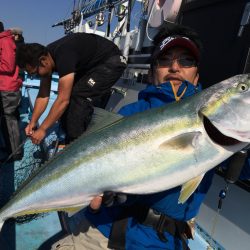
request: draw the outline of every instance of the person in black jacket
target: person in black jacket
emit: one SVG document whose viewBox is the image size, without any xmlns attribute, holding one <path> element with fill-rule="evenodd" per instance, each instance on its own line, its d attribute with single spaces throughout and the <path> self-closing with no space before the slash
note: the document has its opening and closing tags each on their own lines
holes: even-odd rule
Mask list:
<svg viewBox="0 0 250 250">
<path fill-rule="evenodd" d="M 39 93 L 36 100 L 32 118 L 25 130 L 27 136 L 30 136 L 33 143 L 39 144 L 46 134 L 46 132 L 57 120 L 61 119 L 62 127 L 66 133 L 66 143 L 71 142 L 85 131 L 91 119 L 93 111 L 93 105 L 104 108 L 111 92 L 111 88 L 120 77 L 126 67 L 126 61 L 116 45 L 112 42 L 100 36 L 94 34 L 80 33 L 75 33 L 66 36 L 46 46 L 37 43 L 21 45 L 18 50 L 17 57 L 17 64 L 31 75 L 39 75 L 41 78 Z M 57 72 L 59 76 L 58 95 L 48 115 L 38 129 L 34 130 L 40 117 L 44 111 L 48 103 L 50 92 L 52 72 Z"/>
</svg>

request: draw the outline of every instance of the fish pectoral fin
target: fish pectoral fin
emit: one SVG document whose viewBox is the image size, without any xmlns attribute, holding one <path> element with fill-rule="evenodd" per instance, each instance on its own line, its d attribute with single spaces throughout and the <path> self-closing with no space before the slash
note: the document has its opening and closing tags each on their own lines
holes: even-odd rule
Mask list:
<svg viewBox="0 0 250 250">
<path fill-rule="evenodd" d="M 4 224 L 4 221 L 1 221 L 0 224 L 0 233 Z"/>
<path fill-rule="evenodd" d="M 87 129 L 84 133 L 84 135 L 94 132 L 110 125 L 116 122 L 122 118 L 123 116 L 120 115 L 100 108 L 95 107 L 94 110 L 94 111 L 90 124 L 89 124 Z"/>
<path fill-rule="evenodd" d="M 176 150 L 185 149 L 195 149 L 197 145 L 198 141 L 198 138 L 201 134 L 202 133 L 198 131 L 196 132 L 191 132 L 182 134 L 174 137 L 169 140 L 166 141 L 159 146 L 160 149 Z"/>
<path fill-rule="evenodd" d="M 188 198 L 189 198 L 199 185 L 202 180 L 204 176 L 204 174 L 201 175 L 194 178 L 182 185 L 182 187 L 178 201 L 178 203 L 182 203 L 182 204 L 186 202 Z"/>
</svg>

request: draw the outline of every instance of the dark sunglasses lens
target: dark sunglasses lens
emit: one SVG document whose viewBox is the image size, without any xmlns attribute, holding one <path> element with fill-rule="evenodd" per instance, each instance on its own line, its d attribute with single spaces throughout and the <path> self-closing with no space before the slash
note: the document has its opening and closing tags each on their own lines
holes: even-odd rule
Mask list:
<svg viewBox="0 0 250 250">
<path fill-rule="evenodd" d="M 197 63 L 195 59 L 191 57 L 186 57 L 182 58 L 178 58 L 176 59 L 178 63 L 181 67 L 192 67 L 197 66 Z M 175 59 L 169 58 L 159 58 L 157 61 L 157 66 L 160 67 L 170 67 Z"/>
<path fill-rule="evenodd" d="M 162 67 L 167 67 L 171 66 L 171 65 L 173 61 L 173 60 L 169 58 L 170 59 L 166 58 L 161 58 L 157 60 L 157 66 Z"/>
<path fill-rule="evenodd" d="M 31 78 L 39 78 L 39 75 L 37 71 L 36 71 L 32 73 L 28 73 L 28 76 Z"/>
<path fill-rule="evenodd" d="M 187 57 L 183 58 L 179 58 L 178 61 L 179 65 L 183 67 L 190 67 L 197 66 L 197 63 L 195 59 L 190 57 Z"/>
</svg>

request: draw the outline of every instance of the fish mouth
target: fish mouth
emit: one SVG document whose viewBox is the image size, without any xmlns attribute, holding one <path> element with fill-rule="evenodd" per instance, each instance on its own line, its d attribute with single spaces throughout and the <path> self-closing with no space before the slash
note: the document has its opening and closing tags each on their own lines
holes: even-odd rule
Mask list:
<svg viewBox="0 0 250 250">
<path fill-rule="evenodd" d="M 215 127 L 209 119 L 203 114 L 202 115 L 204 128 L 209 137 L 213 142 L 222 146 L 230 146 L 242 143 L 242 142 L 234 138 L 224 135 L 219 129 Z"/>
</svg>

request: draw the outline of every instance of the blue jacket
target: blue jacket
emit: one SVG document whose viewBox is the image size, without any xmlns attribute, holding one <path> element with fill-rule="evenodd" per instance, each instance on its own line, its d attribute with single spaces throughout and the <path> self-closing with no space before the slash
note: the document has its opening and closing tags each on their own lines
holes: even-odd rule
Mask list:
<svg viewBox="0 0 250 250">
<path fill-rule="evenodd" d="M 149 85 L 146 89 L 139 92 L 138 97 L 138 101 L 134 103 L 129 104 L 123 107 L 119 110 L 119 114 L 124 115 L 122 116 L 127 116 L 140 112 L 147 110 L 151 108 L 159 107 L 168 103 L 170 103 L 176 101 L 175 98 L 172 88 L 169 82 L 158 85 L 160 86 Z M 194 95 L 196 93 L 201 91 L 201 86 L 199 83 L 197 87 L 196 87 L 186 81 L 179 87 L 177 95 L 179 97 L 187 86 L 187 88 L 181 100 L 182 99 L 186 97 Z"/>
<path fill-rule="evenodd" d="M 128 199 L 128 203 L 135 201 L 140 204 L 144 204 L 158 211 L 167 215 L 172 218 L 186 221 L 196 216 L 208 190 L 211 184 L 214 173 L 214 169 L 206 173 L 201 183 L 189 199 L 183 204 L 178 204 L 178 200 L 181 188 L 180 186 L 166 191 L 154 194 L 139 196 L 135 198 Z M 169 242 L 164 242 L 160 241 L 154 229 L 137 223 L 133 218 L 129 218 L 126 235 L 126 249 L 133 250 L 138 249 L 182 249 L 181 241 L 177 238 L 175 238 L 166 232 L 165 235 Z M 170 83 L 168 82 L 157 86 L 149 86 L 144 90 L 139 93 L 137 102 L 124 106 L 119 112 L 122 116 L 127 116 L 169 103 L 175 101 L 175 98 Z M 121 206 L 115 206 L 111 207 L 102 207 L 97 214 L 93 214 L 86 209 L 85 215 L 89 220 L 93 224 L 107 237 L 109 236 L 112 223 L 121 211 Z M 188 82 L 183 82 L 178 91 L 177 96 L 180 96 L 186 86 L 187 88 L 182 98 L 192 95 L 202 90 L 200 84 L 196 87 Z"/>
</svg>

